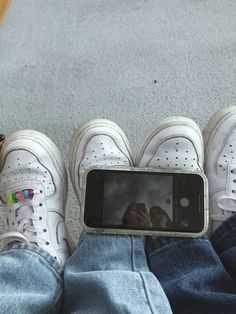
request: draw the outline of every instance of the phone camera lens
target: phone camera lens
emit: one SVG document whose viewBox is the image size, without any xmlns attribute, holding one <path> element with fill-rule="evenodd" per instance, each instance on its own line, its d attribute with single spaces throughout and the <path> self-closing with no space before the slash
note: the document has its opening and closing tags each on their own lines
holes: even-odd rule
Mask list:
<svg viewBox="0 0 236 314">
<path fill-rule="evenodd" d="M 184 197 L 180 199 L 180 203 L 181 207 L 186 207 L 184 208 L 189 207 L 190 203 L 189 199 L 185 197 Z"/>
</svg>

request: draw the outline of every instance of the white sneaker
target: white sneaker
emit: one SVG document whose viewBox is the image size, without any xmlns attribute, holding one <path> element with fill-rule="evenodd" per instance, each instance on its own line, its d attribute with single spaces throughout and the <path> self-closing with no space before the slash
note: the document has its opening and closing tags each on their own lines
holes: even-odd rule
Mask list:
<svg viewBox="0 0 236 314">
<path fill-rule="evenodd" d="M 204 152 L 202 135 L 200 130 L 196 123 L 190 119 L 183 117 L 170 117 L 161 122 L 151 131 L 143 139 L 135 158 L 135 165 L 142 167 L 165 168 L 165 169 L 172 168 L 178 169 L 183 168 L 187 170 L 203 171 Z"/>
<path fill-rule="evenodd" d="M 210 227 L 209 232 L 210 234 L 224 221 L 236 212 L 236 106 L 227 108 L 216 113 L 211 119 L 207 125 L 203 133 L 205 145 L 205 173 L 209 180 L 210 212 Z"/>
<path fill-rule="evenodd" d="M 69 165 L 71 178 L 75 192 L 80 203 L 81 199 L 83 178 L 84 173 L 92 166 L 107 166 L 111 167 L 116 166 L 132 166 L 133 164 L 130 151 L 129 143 L 124 133 L 114 122 L 103 119 L 95 119 L 84 124 L 76 130 L 72 139 L 70 146 Z"/>
<path fill-rule="evenodd" d="M 64 163 L 61 155 L 54 143 L 44 135 L 36 131 L 28 130 L 17 132 L 9 136 L 5 141 L 1 150 L 0 167 L 1 171 L 0 178 L 0 196 L 6 207 L 6 211 L 9 231 L 2 235 L 0 239 L 5 239 L 6 243 L 23 242 L 35 244 L 49 252 L 63 267 L 69 255 L 66 233 L 64 215 L 64 210 L 66 205 L 67 193 L 67 176 Z"/>
</svg>

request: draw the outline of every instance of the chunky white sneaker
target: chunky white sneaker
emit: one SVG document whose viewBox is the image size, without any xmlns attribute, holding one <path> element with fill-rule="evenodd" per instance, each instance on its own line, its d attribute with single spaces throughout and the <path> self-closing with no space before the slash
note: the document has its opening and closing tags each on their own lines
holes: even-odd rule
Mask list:
<svg viewBox="0 0 236 314">
<path fill-rule="evenodd" d="M 76 130 L 72 139 L 70 146 L 69 165 L 71 178 L 75 192 L 80 203 L 81 201 L 83 178 L 84 173 L 92 166 L 105 166 L 109 167 L 118 166 L 132 166 L 133 164 L 130 151 L 129 143 L 124 133 L 120 128 L 120 127 L 110 120 L 102 119 L 95 119 L 84 124 Z"/>
<path fill-rule="evenodd" d="M 204 130 L 203 134 L 205 145 L 205 172 L 209 182 L 210 210 L 210 225 L 209 232 L 210 234 L 224 221 L 236 212 L 236 106 L 227 108 L 216 113 L 211 119 Z"/>
<path fill-rule="evenodd" d="M 200 130 L 196 123 L 190 119 L 183 117 L 170 117 L 161 122 L 143 138 L 135 157 L 135 165 L 142 167 L 164 168 L 167 169 L 173 168 L 177 169 L 182 168 L 188 170 L 203 171 L 204 152 L 202 135 Z"/>
<path fill-rule="evenodd" d="M 148 167 L 162 169 L 180 169 L 198 171 L 203 171 L 204 151 L 202 134 L 198 126 L 193 120 L 183 117 L 171 117 L 162 121 L 143 138 L 135 157 L 135 165 L 141 167 Z M 155 206 L 150 209 L 150 214 L 152 225 L 157 224 L 159 227 L 160 223 L 164 227 L 171 226 L 171 221 L 169 217 L 161 207 Z"/>
<path fill-rule="evenodd" d="M 0 178 L 0 197 L 6 207 L 6 211 L 9 231 L 2 235 L 0 239 L 4 239 L 7 243 L 22 242 L 31 243 L 35 244 L 49 252 L 63 266 L 69 256 L 66 233 L 64 215 L 64 210 L 66 205 L 67 193 L 67 176 L 65 166 L 61 155 L 54 143 L 44 135 L 36 131 L 28 130 L 23 130 L 15 133 L 9 136 L 5 141 L 1 150 L 0 167 L 1 171 Z"/>
</svg>

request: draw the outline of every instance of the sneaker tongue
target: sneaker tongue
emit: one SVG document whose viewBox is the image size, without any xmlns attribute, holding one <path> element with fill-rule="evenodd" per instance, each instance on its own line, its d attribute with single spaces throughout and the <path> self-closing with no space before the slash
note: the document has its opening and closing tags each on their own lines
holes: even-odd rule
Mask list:
<svg viewBox="0 0 236 314">
<path fill-rule="evenodd" d="M 26 236 L 29 235 L 35 235 L 35 233 L 27 230 L 23 230 L 25 229 L 33 224 L 31 219 L 22 219 L 19 223 L 18 227 L 18 231 L 23 232 Z M 24 214 L 28 216 L 32 215 L 33 213 L 33 208 L 29 206 L 25 205 L 24 205 L 18 210 L 24 211 Z M 17 215 L 17 212 L 16 213 Z"/>
</svg>

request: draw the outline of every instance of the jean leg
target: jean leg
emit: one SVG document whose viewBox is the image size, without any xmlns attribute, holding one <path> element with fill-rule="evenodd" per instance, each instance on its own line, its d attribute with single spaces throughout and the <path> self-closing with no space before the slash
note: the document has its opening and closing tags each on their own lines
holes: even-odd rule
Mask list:
<svg viewBox="0 0 236 314">
<path fill-rule="evenodd" d="M 236 282 L 236 214 L 235 214 L 218 227 L 211 237 L 211 241 L 214 248 L 222 262 L 225 268 L 232 277 Z"/>
<path fill-rule="evenodd" d="M 0 253 L 0 313 L 17 314 L 29 314 L 58 313 L 63 294 L 62 270 L 57 261 L 46 251 L 33 244 L 22 244 L 18 243 L 5 250 Z"/>
<path fill-rule="evenodd" d="M 164 292 L 156 278 L 149 270 L 147 264 L 143 241 L 142 237 L 110 235 L 85 234 L 81 241 L 78 248 L 66 264 L 64 276 L 65 291 L 64 304 L 64 310 L 65 314 L 74 313 L 92 314 L 90 313 L 103 314 L 110 313 L 114 314 L 119 313 L 146 313 L 164 314 L 171 313 L 169 303 Z"/>
<path fill-rule="evenodd" d="M 146 251 L 150 270 L 152 271 L 160 282 L 164 289 L 174 313 L 199 313 L 203 314 L 218 313 L 235 313 L 236 305 L 236 283 L 231 277 L 225 269 L 218 256 L 212 246 L 211 242 L 205 238 L 196 239 L 172 238 L 164 238 L 154 239 L 148 238 L 147 241 Z"/>
</svg>

